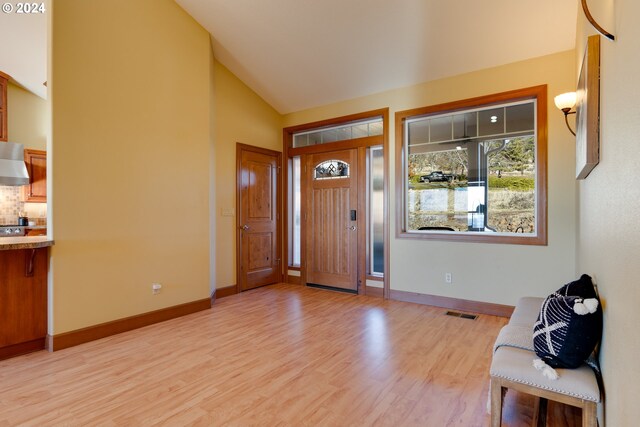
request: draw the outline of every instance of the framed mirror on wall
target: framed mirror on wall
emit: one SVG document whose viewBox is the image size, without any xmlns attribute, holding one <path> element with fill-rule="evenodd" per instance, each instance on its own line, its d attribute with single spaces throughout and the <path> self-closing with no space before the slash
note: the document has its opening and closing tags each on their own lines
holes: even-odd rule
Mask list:
<svg viewBox="0 0 640 427">
<path fill-rule="evenodd" d="M 578 84 L 576 109 L 577 113 L 576 120 L 576 179 L 585 179 L 599 162 L 600 106 L 600 35 L 589 36 L 582 64 Z"/>
</svg>

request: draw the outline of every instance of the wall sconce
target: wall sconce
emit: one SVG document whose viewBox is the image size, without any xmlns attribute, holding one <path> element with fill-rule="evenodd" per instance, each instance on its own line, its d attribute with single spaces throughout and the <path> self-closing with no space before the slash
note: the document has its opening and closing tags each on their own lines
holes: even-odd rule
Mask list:
<svg viewBox="0 0 640 427">
<path fill-rule="evenodd" d="M 599 33 L 613 41 L 615 40 L 615 36 L 607 31 L 597 23 L 590 12 L 587 4 L 587 0 L 581 0 L 582 8 L 587 19 Z"/>
<path fill-rule="evenodd" d="M 576 92 L 569 92 L 558 95 L 554 98 L 555 106 L 559 109 L 564 113 L 565 118 L 565 122 L 568 128 L 573 135 L 576 136 L 576 134 L 571 128 L 568 122 L 568 114 L 576 114 L 576 111 L 571 111 L 576 103 Z"/>
</svg>

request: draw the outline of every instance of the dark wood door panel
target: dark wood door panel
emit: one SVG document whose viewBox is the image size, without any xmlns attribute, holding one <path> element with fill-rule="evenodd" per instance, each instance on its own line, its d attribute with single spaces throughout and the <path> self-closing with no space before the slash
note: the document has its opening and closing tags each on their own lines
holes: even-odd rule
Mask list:
<svg viewBox="0 0 640 427">
<path fill-rule="evenodd" d="M 249 205 L 248 214 L 248 219 L 253 221 L 260 220 L 272 221 L 274 219 L 272 206 L 273 190 L 272 186 L 273 182 L 272 177 L 275 171 L 272 162 L 268 163 L 264 163 L 253 160 L 246 163 L 249 170 L 249 174 L 248 201 Z M 269 158 L 262 161 L 270 160 Z"/>
<path fill-rule="evenodd" d="M 247 245 L 248 249 L 248 269 L 250 273 L 257 270 L 271 267 L 273 263 L 272 248 L 273 234 L 269 232 L 263 233 L 254 233 L 256 232 L 248 234 L 248 241 Z"/>
<path fill-rule="evenodd" d="M 357 210 L 358 199 L 357 151 L 353 149 L 307 156 L 306 174 L 307 190 L 306 253 L 306 282 L 352 290 L 358 290 L 357 275 L 357 221 L 351 219 L 351 210 Z M 348 173 L 337 176 L 331 175 L 336 169 L 334 164 L 329 165 L 330 170 L 326 175 L 322 173 L 316 174 L 316 169 L 330 160 L 347 163 Z"/>
<path fill-rule="evenodd" d="M 314 274 L 319 273 L 349 274 L 351 267 L 349 261 L 351 234 L 348 208 L 350 197 L 350 188 L 335 188 L 333 189 L 321 189 L 313 191 L 312 202 L 309 213 L 315 217 L 311 220 L 312 252 L 315 261 L 312 266 Z"/>
<path fill-rule="evenodd" d="M 249 146 L 238 144 L 238 280 L 238 286 L 241 291 L 281 281 L 280 246 L 279 229 L 280 231 L 278 208 L 280 153 Z"/>
</svg>

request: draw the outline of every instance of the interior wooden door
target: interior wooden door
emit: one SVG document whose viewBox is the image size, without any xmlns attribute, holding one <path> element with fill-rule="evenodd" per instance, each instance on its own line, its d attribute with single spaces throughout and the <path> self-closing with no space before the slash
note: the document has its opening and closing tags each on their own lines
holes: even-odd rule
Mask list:
<svg viewBox="0 0 640 427">
<path fill-rule="evenodd" d="M 281 281 L 279 215 L 279 175 L 281 154 L 274 151 L 238 144 L 238 286 L 240 291 L 247 290 Z"/>
<path fill-rule="evenodd" d="M 306 283 L 333 287 L 354 291 L 358 291 L 357 252 L 358 197 L 357 149 L 351 149 L 317 154 L 307 155 L 306 167 Z"/>
</svg>

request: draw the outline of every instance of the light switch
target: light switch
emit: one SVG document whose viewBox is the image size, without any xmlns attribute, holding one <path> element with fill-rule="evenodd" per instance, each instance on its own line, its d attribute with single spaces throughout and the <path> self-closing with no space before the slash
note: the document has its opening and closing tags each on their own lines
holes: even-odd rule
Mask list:
<svg viewBox="0 0 640 427">
<path fill-rule="evenodd" d="M 234 217 L 235 215 L 235 209 L 233 208 L 222 208 L 222 216 L 229 217 Z"/>
</svg>

